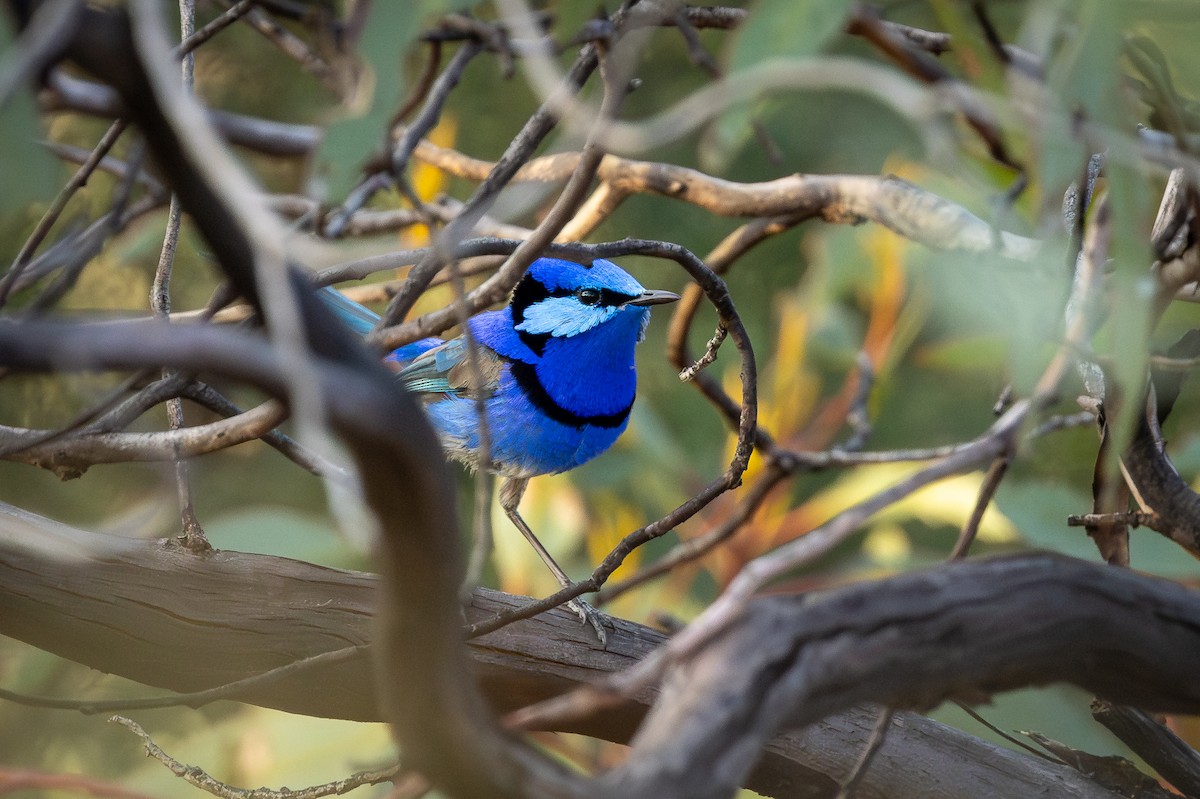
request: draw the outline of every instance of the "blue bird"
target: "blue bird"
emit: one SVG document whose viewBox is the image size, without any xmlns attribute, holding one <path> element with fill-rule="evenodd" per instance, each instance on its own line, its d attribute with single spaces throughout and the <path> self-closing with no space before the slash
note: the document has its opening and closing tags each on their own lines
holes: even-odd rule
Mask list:
<svg viewBox="0 0 1200 799">
<path fill-rule="evenodd" d="M 651 306 L 679 300 L 673 292 L 646 289 L 614 263 L 598 259 L 587 265 L 545 257 L 535 261 L 513 291 L 507 307 L 479 314 L 467 322 L 478 352 L 476 370 L 468 363 L 466 339 L 425 339 L 400 348 L 386 356 L 407 389 L 423 395 L 426 410 L 448 456 L 473 468 L 486 461 L 489 470 L 504 478 L 499 493 L 501 507 L 564 587 L 571 582 L 516 510 L 531 477 L 568 471 L 607 451 L 625 429 L 636 392 L 635 347 L 644 337 Z M 365 335 L 380 317 L 327 287 L 321 297 L 351 328 Z M 478 413 L 480 400 L 485 413 L 490 448 L 485 461 L 481 452 Z M 573 608 L 605 638 L 595 611 L 580 601 Z"/>
</svg>

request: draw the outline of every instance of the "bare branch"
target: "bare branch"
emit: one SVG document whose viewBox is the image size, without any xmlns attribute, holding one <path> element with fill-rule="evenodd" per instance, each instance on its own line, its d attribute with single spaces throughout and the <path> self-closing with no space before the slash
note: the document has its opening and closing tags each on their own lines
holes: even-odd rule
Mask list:
<svg viewBox="0 0 1200 799">
<path fill-rule="evenodd" d="M 284 789 L 273 790 L 264 788 L 248 789 L 239 788 L 217 780 L 198 767 L 186 765 L 172 757 L 153 741 L 147 732 L 136 722 L 121 716 L 114 716 L 109 720 L 123 726 L 140 738 L 147 754 L 160 762 L 178 777 L 208 793 L 223 799 L 313 799 L 333 795 L 341 795 L 358 787 L 392 781 L 400 772 L 399 766 L 378 770 L 359 772 L 343 779 L 328 783 L 300 789 Z"/>
<path fill-rule="evenodd" d="M 86 533 L 0 503 L 0 632 L 97 668 L 175 691 L 211 690 L 248 677 L 236 698 L 295 713 L 375 721 L 381 709 L 369 676 L 372 615 L 379 606 L 378 578 L 276 557 L 228 552 L 198 560 L 167 541 L 143 541 Z M 993 746 L 920 716 L 900 712 L 879 755 L 862 780 L 863 793 L 884 791 L 894 796 L 952 797 L 964 795 L 1020 798 L 1042 789 L 1067 798 L 1114 799 L 1112 795 L 1071 770 Z M 569 611 L 556 610 L 478 639 L 470 648 L 484 689 L 497 709 L 505 712 L 627 668 L 665 641 L 661 634 L 616 618 L 604 651 Z M 768 796 L 791 797 L 797 784 L 811 785 L 813 799 L 832 799 L 864 746 L 877 713 L 861 707 L 772 740 L 745 784 Z M 610 711 L 556 727 L 611 740 L 628 741 L 654 694 L 649 691 L 618 702 Z M 529 600 L 477 589 L 467 618 L 482 619 Z M 1000 628 L 1013 634 L 1008 603 L 1023 601 L 1011 593 L 975 608 L 994 613 Z M 1093 606 L 1087 601 L 1050 605 L 1055 615 L 1083 613 Z M 136 631 L 125 648 L 106 645 L 113 628 Z M 348 644 L 360 644 L 346 657 L 329 658 Z M 891 644 L 884 651 L 893 656 L 903 649 Z M 1097 632 L 1116 621 L 1084 628 Z M 965 576 L 959 585 L 981 585 Z M 981 642 L 992 633 L 979 628 Z"/>
<path fill-rule="evenodd" d="M 65 479 L 81 475 L 89 466 L 102 463 L 172 461 L 181 458 L 190 458 L 213 452 L 263 437 L 286 418 L 287 412 L 279 402 L 264 403 L 238 416 L 209 423 L 167 431 L 144 433 L 87 433 L 59 438 L 55 431 L 37 430 L 0 426 L 0 458 L 35 465 L 52 471 Z M 31 442 L 27 447 L 21 442 Z"/>
<path fill-rule="evenodd" d="M 1136 754 L 1143 759 L 1174 787 L 1187 796 L 1200 795 L 1200 754 L 1167 727 L 1142 711 L 1101 701 L 1093 701 L 1092 706 L 1092 715 Z"/>
<path fill-rule="evenodd" d="M 709 176 L 695 169 L 668 164 L 639 161 L 608 155 L 601 162 L 596 176 L 622 197 L 647 192 L 682 200 L 721 216 L 762 217 L 800 215 L 804 218 L 820 218 L 832 223 L 853 224 L 872 220 L 901 235 L 937 249 L 957 249 L 976 252 L 996 252 L 1016 260 L 1030 260 L 1041 247 L 1037 241 L 1005 232 L 996 233 L 991 225 L 957 205 L 927 192 L 899 178 L 849 175 L 794 175 L 762 183 L 739 183 Z M 415 150 L 416 157 L 458 176 L 481 180 L 491 165 L 422 140 Z M 551 182 L 565 179 L 579 159 L 576 153 L 562 153 L 533 160 L 514 174 L 513 180 Z"/>
<path fill-rule="evenodd" d="M 1170 582 L 1056 556 L 1037 555 L 953 563 L 923 572 L 804 596 L 761 598 L 746 606 L 737 621 L 703 643 L 666 675 L 661 697 L 633 742 L 630 758 L 608 783 L 628 795 L 667 797 L 713 797 L 729 795 L 758 754 L 747 741 L 763 741 L 783 726 L 803 726 L 849 703 L 868 701 L 892 707 L 928 708 L 949 697 L 995 692 L 1032 681 L 1067 680 L 1101 696 L 1121 695 L 1137 706 L 1190 713 L 1200 709 L 1200 687 L 1189 678 L 1200 650 L 1200 604 L 1195 593 Z M 522 722 L 559 723 L 607 700 L 605 691 L 594 689 L 522 714 Z M 706 752 L 705 769 L 689 769 L 688 752 Z M 617 691 L 635 685 L 621 680 L 609 686 Z M 1067 621 L 1058 611 L 1085 615 Z"/>
</svg>

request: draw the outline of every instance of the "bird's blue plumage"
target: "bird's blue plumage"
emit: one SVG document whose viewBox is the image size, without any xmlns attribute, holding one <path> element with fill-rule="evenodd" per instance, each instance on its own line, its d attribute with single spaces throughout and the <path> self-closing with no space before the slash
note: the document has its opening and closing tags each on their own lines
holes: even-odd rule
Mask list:
<svg viewBox="0 0 1200 799">
<path fill-rule="evenodd" d="M 358 303 L 346 297 L 332 287 L 327 287 L 320 290 L 319 296 L 323 304 L 330 310 L 345 324 L 352 330 L 360 335 L 365 335 L 373 329 L 380 318 L 377 314 Z"/>
<path fill-rule="evenodd" d="M 589 267 L 565 260 L 541 258 L 530 267 L 505 308 L 480 314 L 468 322 L 479 355 L 474 369 L 468 361 L 465 339 L 425 339 L 395 351 L 386 357 L 399 368 L 399 377 L 408 389 L 425 395 L 427 412 L 449 455 L 474 467 L 479 461 L 479 400 L 485 409 L 490 448 L 489 470 L 513 479 L 572 470 L 608 449 L 625 429 L 636 392 L 635 347 L 642 340 L 649 317 L 648 305 L 674 301 L 676 294 L 646 290 L 632 277 L 610 261 L 596 260 Z M 359 332 L 369 331 L 379 317 L 329 289 L 323 296 L 337 315 Z"/>
<path fill-rule="evenodd" d="M 571 582 L 516 510 L 529 477 L 573 469 L 607 450 L 624 431 L 636 393 L 635 347 L 644 337 L 650 306 L 680 299 L 674 293 L 647 290 L 613 263 L 599 259 L 587 266 L 568 261 L 544 258 L 536 260 L 514 289 L 507 307 L 473 316 L 466 325 L 477 346 L 472 360 L 466 339 L 424 339 L 391 352 L 387 357 L 408 390 L 423 395 L 427 413 L 448 455 L 474 468 L 482 461 L 480 411 L 482 406 L 488 435 L 487 469 L 505 477 L 499 493 L 501 506 L 564 587 Z M 321 295 L 332 310 L 352 328 L 363 335 L 375 327 L 378 316 L 329 288 Z M 594 628 L 601 643 L 606 639 L 601 616 L 579 598 L 568 603 Z"/>
</svg>

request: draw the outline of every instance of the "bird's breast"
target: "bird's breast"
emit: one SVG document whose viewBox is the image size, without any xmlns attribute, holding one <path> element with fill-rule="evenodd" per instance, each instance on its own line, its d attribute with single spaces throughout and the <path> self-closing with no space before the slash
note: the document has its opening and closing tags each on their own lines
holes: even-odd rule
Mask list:
<svg viewBox="0 0 1200 799">
<path fill-rule="evenodd" d="M 561 424 L 580 428 L 590 425 L 605 428 L 617 428 L 626 422 L 637 390 L 633 381 L 626 391 L 619 386 L 597 386 L 590 396 L 576 391 L 565 391 L 555 392 L 542 376 L 537 364 L 514 362 L 510 367 L 513 379 L 530 403 L 551 419 Z"/>
</svg>

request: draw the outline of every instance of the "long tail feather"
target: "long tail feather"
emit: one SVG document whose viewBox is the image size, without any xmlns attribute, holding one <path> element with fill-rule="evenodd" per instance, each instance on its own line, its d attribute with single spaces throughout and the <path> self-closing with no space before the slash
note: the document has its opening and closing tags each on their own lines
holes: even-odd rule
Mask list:
<svg viewBox="0 0 1200 799">
<path fill-rule="evenodd" d="M 332 287 L 323 287 L 318 292 L 318 296 L 325 305 L 337 315 L 339 319 L 357 333 L 364 336 L 371 331 L 379 320 L 380 316 L 362 305 L 348 298 Z"/>
</svg>

